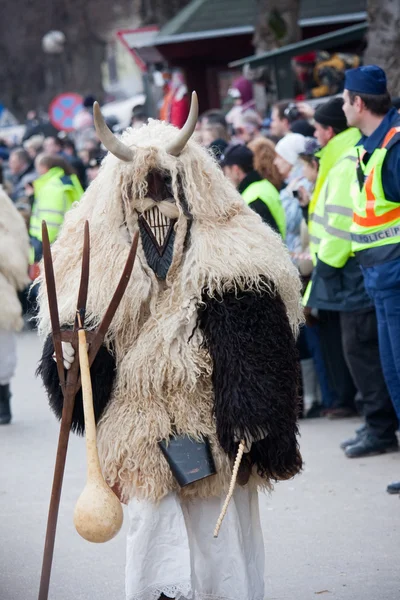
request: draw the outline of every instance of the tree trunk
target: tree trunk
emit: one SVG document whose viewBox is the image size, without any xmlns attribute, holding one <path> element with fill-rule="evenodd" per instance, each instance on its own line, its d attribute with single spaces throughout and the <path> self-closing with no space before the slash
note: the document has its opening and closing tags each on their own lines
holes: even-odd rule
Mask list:
<svg viewBox="0 0 400 600">
<path fill-rule="evenodd" d="M 300 0 L 257 0 L 257 23 L 253 41 L 256 55 L 300 40 L 301 32 L 298 22 Z M 261 67 L 254 69 L 247 69 L 247 75 L 257 82 L 264 85 L 255 86 L 256 105 L 260 112 L 264 112 L 268 104 L 272 103 L 276 98 L 276 93 L 271 85 L 272 81 L 279 89 L 277 78 L 277 65 L 274 70 L 269 67 Z M 291 77 L 290 69 L 285 65 L 286 79 Z"/>
<path fill-rule="evenodd" d="M 102 99 L 101 66 L 105 58 L 106 45 L 118 28 L 138 27 L 149 23 L 162 25 L 180 9 L 187 4 L 189 0 L 115 0 L 111 2 L 107 0 L 11 0 L 7 2 L 3 0 L 0 21 L 0 102 L 22 119 L 29 109 L 43 109 L 47 111 L 50 100 L 59 93 L 70 91 L 82 94 L 93 94 Z M 46 55 L 41 48 L 42 36 L 51 30 L 61 30 L 66 36 L 65 51 L 59 55 Z"/>
<path fill-rule="evenodd" d="M 399 0 L 368 0 L 368 19 L 369 23 L 368 44 L 364 57 L 364 64 L 376 64 L 382 67 L 385 71 L 387 76 L 389 91 L 395 96 L 400 95 L 400 63 L 399 59 L 400 51 L 400 4 Z"/>
<path fill-rule="evenodd" d="M 253 42 L 257 54 L 292 43 L 299 41 L 301 32 L 298 24 L 299 12 L 299 0 L 257 0 L 257 24 Z"/>
</svg>

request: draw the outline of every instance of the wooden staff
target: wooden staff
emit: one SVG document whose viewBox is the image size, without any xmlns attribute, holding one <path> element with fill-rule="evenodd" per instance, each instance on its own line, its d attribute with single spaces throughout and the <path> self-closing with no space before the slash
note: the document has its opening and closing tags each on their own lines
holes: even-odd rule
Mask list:
<svg viewBox="0 0 400 600">
<path fill-rule="evenodd" d="M 48 515 L 38 600 L 48 600 L 49 589 L 61 492 L 70 431 L 76 394 L 81 385 L 79 373 L 79 361 L 75 360 L 69 370 L 65 381 L 61 341 L 71 342 L 76 351 L 78 350 L 77 329 L 78 323 L 74 324 L 74 331 L 61 331 L 60 327 L 56 291 L 51 252 L 46 223 L 42 221 L 43 254 L 49 305 L 57 367 L 60 383 L 64 398 L 63 408 L 53 481 Z M 135 232 L 129 254 L 120 280 L 99 327 L 87 335 L 90 341 L 89 364 L 91 366 L 99 350 L 128 284 L 133 268 L 138 244 L 139 232 Z M 77 307 L 80 315 L 84 315 L 85 311 L 88 288 L 89 268 L 89 225 L 86 221 L 82 259 L 81 279 Z"/>
<path fill-rule="evenodd" d="M 123 521 L 123 513 L 120 501 L 105 481 L 101 471 L 96 441 L 96 431 L 90 370 L 85 331 L 82 327 L 79 311 L 77 317 L 79 325 L 78 335 L 79 343 L 79 359 L 83 399 L 87 458 L 87 483 L 76 504 L 74 512 L 74 520 L 75 528 L 82 537 L 88 541 L 96 543 L 102 543 L 110 540 L 120 531 Z"/>
<path fill-rule="evenodd" d="M 240 465 L 246 446 L 245 440 L 241 440 L 238 450 L 233 469 L 229 490 L 219 517 L 214 531 L 214 538 L 218 538 L 219 531 L 228 508 L 229 503 L 233 495 L 239 469 Z"/>
<path fill-rule="evenodd" d="M 59 508 L 68 446 L 76 394 L 78 389 L 79 363 L 75 361 L 65 378 L 62 349 L 62 341 L 70 341 L 76 351 L 77 349 L 76 333 L 74 331 L 62 332 L 60 326 L 55 279 L 50 244 L 46 222 L 42 220 L 42 233 L 43 257 L 47 289 L 49 308 L 58 375 L 63 396 L 63 407 L 50 501 L 48 515 L 39 591 L 38 600 L 47 600 L 48 596 L 53 558 Z M 88 288 L 90 247 L 89 238 L 89 226 L 86 220 L 84 230 L 84 244 L 82 254 L 82 266 L 79 293 L 79 308 L 85 309 Z"/>
</svg>

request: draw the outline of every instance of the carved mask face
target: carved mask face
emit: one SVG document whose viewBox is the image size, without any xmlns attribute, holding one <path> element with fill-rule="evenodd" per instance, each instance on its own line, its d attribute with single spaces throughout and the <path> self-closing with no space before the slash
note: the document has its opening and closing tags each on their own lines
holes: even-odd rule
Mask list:
<svg viewBox="0 0 400 600">
<path fill-rule="evenodd" d="M 150 171 L 147 178 L 148 188 L 147 196 L 135 206 L 139 216 L 138 220 L 143 248 L 148 264 L 160 279 L 165 279 L 172 262 L 175 234 L 174 227 L 179 215 L 179 210 L 176 204 L 171 187 L 171 178 L 157 171 Z"/>
<path fill-rule="evenodd" d="M 147 196 L 135 204 L 135 209 L 139 216 L 138 220 L 144 252 L 149 265 L 160 279 L 165 279 L 172 263 L 175 235 L 174 226 L 179 217 L 180 212 L 173 195 L 171 187 L 171 177 L 156 170 L 151 170 L 147 177 L 148 191 Z M 104 120 L 99 106 L 96 101 L 93 108 L 95 128 L 99 138 L 107 149 L 120 160 L 129 163 L 134 160 L 135 153 L 134 148 L 126 145 L 111 132 Z M 199 112 L 197 94 L 193 92 L 189 114 L 186 123 L 165 148 L 166 152 L 172 156 L 177 157 L 181 154 L 195 129 Z M 186 232 L 187 237 L 190 229 L 191 219 L 184 196 L 180 191 L 179 196 L 179 202 L 184 213 L 188 220 Z"/>
</svg>

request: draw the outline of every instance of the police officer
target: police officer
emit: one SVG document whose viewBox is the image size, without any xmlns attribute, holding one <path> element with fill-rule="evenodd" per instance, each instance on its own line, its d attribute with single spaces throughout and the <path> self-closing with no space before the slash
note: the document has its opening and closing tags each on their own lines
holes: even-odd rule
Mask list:
<svg viewBox="0 0 400 600">
<path fill-rule="evenodd" d="M 335 138 L 345 151 L 330 169 L 321 189 L 311 223 L 321 237 L 318 243 L 316 264 L 314 269 L 309 304 L 333 311 L 339 320 L 337 326 L 340 331 L 344 358 L 361 396 L 359 407 L 367 422 L 358 432 L 355 438 L 343 442 L 342 447 L 349 459 L 398 450 L 398 444 L 396 435 L 397 419 L 383 375 L 379 354 L 375 308 L 365 289 L 362 272 L 351 248 L 351 233 L 353 210 L 351 190 L 355 177 L 355 167 L 359 147 L 354 146 L 354 140 L 359 140 L 361 134 L 355 129 L 347 129 Z M 322 108 L 316 111 L 317 131 L 327 118 Z M 342 106 L 343 101 L 336 99 L 331 101 Z"/>
<path fill-rule="evenodd" d="M 361 139 L 357 170 L 357 179 L 353 185 L 353 200 L 352 247 L 362 268 L 366 288 L 375 305 L 378 323 L 379 345 L 383 371 L 396 413 L 400 417 L 400 197 L 400 116 L 392 105 L 386 82 L 386 75 L 379 66 L 369 65 L 348 71 L 345 78 L 344 109 L 348 124 L 359 128 L 363 135 Z M 388 486 L 389 493 L 400 493 L 400 482 Z"/>
<path fill-rule="evenodd" d="M 221 158 L 221 165 L 225 174 L 234 184 L 248 206 L 260 215 L 264 222 L 277 232 L 285 239 L 286 231 L 286 221 L 285 212 L 281 202 L 279 193 L 273 184 L 267 180 L 262 178 L 260 174 L 254 170 L 253 163 L 253 154 L 251 150 L 244 145 L 238 144 L 227 148 L 224 155 Z"/>
</svg>

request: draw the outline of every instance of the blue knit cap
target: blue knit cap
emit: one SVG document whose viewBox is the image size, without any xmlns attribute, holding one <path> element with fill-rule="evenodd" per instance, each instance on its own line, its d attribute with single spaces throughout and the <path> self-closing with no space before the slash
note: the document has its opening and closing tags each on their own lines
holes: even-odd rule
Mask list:
<svg viewBox="0 0 400 600">
<path fill-rule="evenodd" d="M 387 85 L 386 74 L 379 66 L 373 65 L 367 65 L 346 71 L 345 76 L 345 83 L 344 88 L 352 92 L 376 95 L 381 95 L 387 93 Z"/>
</svg>

